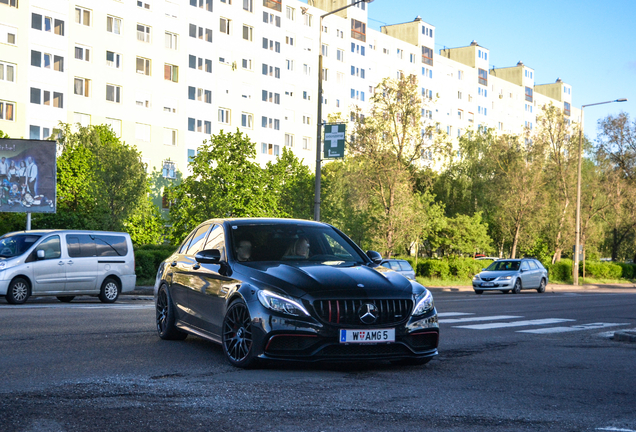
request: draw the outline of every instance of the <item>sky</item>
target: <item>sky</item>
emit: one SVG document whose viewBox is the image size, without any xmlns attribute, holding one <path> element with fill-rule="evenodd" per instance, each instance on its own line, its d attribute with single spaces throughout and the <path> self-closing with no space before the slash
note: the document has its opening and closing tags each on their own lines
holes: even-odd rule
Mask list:
<svg viewBox="0 0 636 432">
<path fill-rule="evenodd" d="M 629 101 L 585 108 L 584 131 L 589 139 L 596 140 L 598 131 L 597 122 L 609 115 L 617 115 L 622 111 L 629 114 L 631 121 L 636 121 L 636 6 L 636 0 L 613 0 L 609 1 L 591 0 L 529 0 L 525 1 L 497 0 L 455 0 L 451 2 L 415 0 L 374 0 L 368 7 L 368 27 L 380 31 L 380 26 L 413 21 L 417 16 L 436 27 L 434 52 L 439 55 L 439 49 L 468 46 L 473 40 L 490 51 L 490 67 L 514 67 L 519 60 L 535 71 L 535 84 L 554 83 L 558 77 L 572 86 L 572 106 L 579 108 L 583 105 L 625 98 Z"/>
</svg>

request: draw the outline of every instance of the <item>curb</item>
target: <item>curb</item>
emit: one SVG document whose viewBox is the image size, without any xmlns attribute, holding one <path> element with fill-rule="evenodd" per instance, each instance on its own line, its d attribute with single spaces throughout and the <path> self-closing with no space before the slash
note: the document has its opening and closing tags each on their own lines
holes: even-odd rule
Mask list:
<svg viewBox="0 0 636 432">
<path fill-rule="evenodd" d="M 636 329 L 631 329 L 633 330 L 628 330 L 616 331 L 614 334 L 614 340 L 623 342 L 636 343 Z"/>
</svg>

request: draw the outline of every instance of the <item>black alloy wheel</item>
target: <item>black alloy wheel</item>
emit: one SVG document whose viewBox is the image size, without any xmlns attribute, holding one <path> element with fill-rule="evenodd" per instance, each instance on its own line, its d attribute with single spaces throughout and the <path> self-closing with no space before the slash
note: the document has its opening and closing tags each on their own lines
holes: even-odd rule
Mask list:
<svg viewBox="0 0 636 432">
<path fill-rule="evenodd" d="M 512 292 L 514 294 L 519 294 L 521 290 L 522 286 L 521 284 L 521 280 L 519 278 L 517 279 L 516 279 Z"/>
<path fill-rule="evenodd" d="M 57 296 L 57 299 L 61 302 L 68 303 L 72 301 L 75 297 L 76 296 Z"/>
<path fill-rule="evenodd" d="M 483 294 L 483 290 L 475 290 L 475 294 L 479 295 Z"/>
<path fill-rule="evenodd" d="M 7 302 L 11 304 L 24 304 L 30 296 L 30 287 L 29 283 L 25 278 L 18 277 L 12 280 L 7 290 L 6 297 Z"/>
<path fill-rule="evenodd" d="M 538 293 L 544 293 L 546 288 L 546 281 L 543 277 L 541 280 L 541 282 L 539 288 L 537 290 Z"/>
<path fill-rule="evenodd" d="M 106 303 L 114 303 L 118 298 L 121 291 L 121 287 L 119 282 L 116 279 L 109 277 L 103 283 L 100 291 L 99 298 L 101 302 Z"/>
<path fill-rule="evenodd" d="M 177 329 L 175 325 L 175 315 L 174 306 L 169 295 L 168 290 L 166 285 L 162 285 L 157 293 L 156 306 L 156 321 L 158 334 L 161 339 L 168 340 L 184 340 L 188 334 Z"/>
<path fill-rule="evenodd" d="M 248 308 L 243 300 L 237 300 L 231 304 L 227 311 L 223 322 L 222 339 L 223 350 L 229 362 L 234 366 L 242 368 L 248 368 L 254 365 L 257 359 L 254 355 L 252 326 L 251 319 Z"/>
</svg>

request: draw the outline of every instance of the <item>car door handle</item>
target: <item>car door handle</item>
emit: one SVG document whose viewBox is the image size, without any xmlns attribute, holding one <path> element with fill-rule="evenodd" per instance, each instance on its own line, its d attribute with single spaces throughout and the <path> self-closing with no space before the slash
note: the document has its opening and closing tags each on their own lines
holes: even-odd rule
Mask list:
<svg viewBox="0 0 636 432">
<path fill-rule="evenodd" d="M 172 267 L 175 267 L 177 264 L 176 260 L 175 262 L 174 260 L 171 264 Z"/>
<path fill-rule="evenodd" d="M 199 263 L 195 263 L 197 264 L 193 265 L 192 269 L 195 270 L 197 270 L 201 268 L 200 264 Z"/>
<path fill-rule="evenodd" d="M 64 262 L 63 261 L 59 261 L 58 264 L 58 265 L 62 266 L 60 265 L 64 265 Z"/>
<path fill-rule="evenodd" d="M 69 261 L 68 262 L 69 265 L 73 265 L 73 261 L 71 260 Z"/>
</svg>

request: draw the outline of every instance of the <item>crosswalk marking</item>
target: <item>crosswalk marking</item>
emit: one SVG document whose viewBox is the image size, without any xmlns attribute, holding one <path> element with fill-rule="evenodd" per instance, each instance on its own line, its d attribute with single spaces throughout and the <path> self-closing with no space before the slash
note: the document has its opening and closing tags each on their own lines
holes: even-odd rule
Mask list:
<svg viewBox="0 0 636 432">
<path fill-rule="evenodd" d="M 438 315 L 438 317 L 446 317 L 459 316 L 476 315 L 473 313 L 453 312 L 439 312 Z"/>
<path fill-rule="evenodd" d="M 571 321 L 577 321 L 572 319 L 563 319 L 550 318 L 546 319 L 542 319 L 508 322 L 504 322 L 480 324 L 461 326 L 452 326 L 458 328 L 462 328 L 478 330 L 482 330 L 500 328 L 531 326 L 545 325 L 554 324 Z"/>
<path fill-rule="evenodd" d="M 501 320 L 512 319 L 525 318 L 522 316 L 516 316 L 501 315 L 497 316 L 472 317 L 462 318 L 440 319 L 438 323 L 447 323 L 445 324 L 456 323 L 470 322 L 481 321 L 488 321 Z"/>
<path fill-rule="evenodd" d="M 525 330 L 517 331 L 522 333 L 543 334 L 558 333 L 578 331 L 600 329 L 608 327 L 630 325 L 627 323 L 591 323 L 585 324 L 572 326 L 568 327 L 555 327 L 539 329 Z"/>
</svg>

